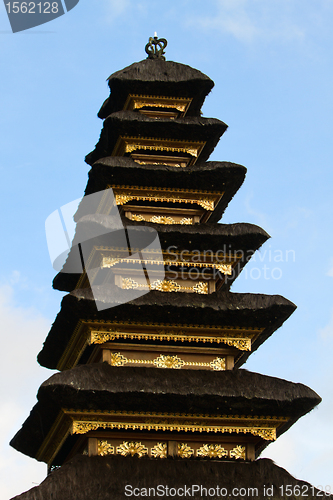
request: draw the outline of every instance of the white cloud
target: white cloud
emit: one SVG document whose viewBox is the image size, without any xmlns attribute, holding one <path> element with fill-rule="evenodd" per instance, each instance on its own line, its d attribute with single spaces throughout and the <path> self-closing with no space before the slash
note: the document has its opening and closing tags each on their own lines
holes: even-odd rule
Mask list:
<svg viewBox="0 0 333 500">
<path fill-rule="evenodd" d="M 203 16 L 195 21 L 200 26 L 207 29 L 218 29 L 230 34 L 242 41 L 249 41 L 253 39 L 257 33 L 257 28 L 246 10 L 247 0 L 217 0 L 217 7 L 218 11 L 216 16 L 212 17 L 205 17 Z"/>
<path fill-rule="evenodd" d="M 240 41 L 248 43 L 260 38 L 271 39 L 281 39 L 285 41 L 295 40 L 303 40 L 305 35 L 304 28 L 299 25 L 294 18 L 288 2 L 281 2 L 281 0 L 270 0 L 270 3 L 265 0 L 215 0 L 216 12 L 213 16 L 199 16 L 192 18 L 189 22 L 206 30 L 215 29 L 231 35 Z"/>
<path fill-rule="evenodd" d="M 327 274 L 328 276 L 333 277 L 333 259 L 331 259 L 330 266 L 330 268 Z"/>
<path fill-rule="evenodd" d="M 270 230 L 269 228 L 270 226 L 267 215 L 263 212 L 253 207 L 251 202 L 254 198 L 254 193 L 252 192 L 246 196 L 244 203 L 247 213 L 251 216 L 255 217 L 255 223 L 265 228 L 265 230 L 269 232 Z"/>
<path fill-rule="evenodd" d="M 333 401 L 327 398 L 315 409 L 293 425 L 293 427 L 280 437 L 263 452 L 262 457 L 271 458 L 276 464 L 285 469 L 293 476 L 297 479 L 306 481 L 316 487 L 321 485 L 322 489 L 329 485 L 332 478 L 332 463 L 333 443 L 327 437 L 331 432 L 331 418 Z"/>
<path fill-rule="evenodd" d="M 128 14 L 132 9 L 132 0 L 103 0 L 106 8 L 106 15 L 105 20 L 109 23 L 114 21 L 120 17 L 124 15 L 128 15 Z"/>
<path fill-rule="evenodd" d="M 46 466 L 20 454 L 9 446 L 9 441 L 19 429 L 37 400 L 35 396 L 41 383 L 52 375 L 52 371 L 41 368 L 36 361 L 36 357 L 48 332 L 51 322 L 31 308 L 23 308 L 15 305 L 14 284 L 20 286 L 21 279 L 18 272 L 14 272 L 11 277 L 10 284 L 0 286 L 0 316 L 2 349 L 0 355 L 1 379 L 0 438 L 0 481 L 1 485 L 0 500 L 5 500 L 21 493 L 39 483 L 45 477 Z"/>
<path fill-rule="evenodd" d="M 322 339 L 328 339 L 333 338 L 333 312 L 332 310 L 331 317 L 328 323 L 324 328 L 320 329 L 319 330 L 319 334 Z"/>
</svg>

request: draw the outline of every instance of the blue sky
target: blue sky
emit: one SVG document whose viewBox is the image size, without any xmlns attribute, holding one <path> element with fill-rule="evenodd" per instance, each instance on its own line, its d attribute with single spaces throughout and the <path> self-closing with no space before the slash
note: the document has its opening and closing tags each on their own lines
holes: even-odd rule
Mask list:
<svg viewBox="0 0 333 500">
<path fill-rule="evenodd" d="M 313 484 L 333 487 L 332 391 L 333 371 L 331 360 L 333 349 L 333 207 L 332 203 L 333 57 L 333 0 L 180 0 L 161 3 L 136 0 L 80 0 L 79 4 L 67 14 L 49 23 L 22 33 L 12 34 L 4 6 L 0 5 L 1 128 L 0 189 L 2 241 L 0 267 L 1 369 L 0 455 L 1 500 L 5 500 L 39 483 L 45 477 L 45 466 L 23 456 L 8 447 L 8 442 L 27 416 L 34 403 L 38 387 L 52 373 L 36 365 L 36 356 L 58 311 L 62 294 L 50 288 L 54 272 L 49 262 L 44 231 L 45 218 L 55 209 L 81 196 L 86 185 L 88 168 L 82 159 L 97 143 L 102 123 L 95 115 L 108 94 L 106 79 L 111 73 L 145 57 L 144 46 L 155 31 L 168 40 L 166 59 L 192 65 L 215 80 L 215 87 L 204 103 L 203 114 L 221 119 L 230 125 L 210 159 L 240 163 L 249 168 L 246 181 L 231 203 L 222 222 L 250 222 L 263 227 L 272 236 L 234 285 L 232 291 L 280 294 L 298 304 L 297 312 L 248 361 L 246 369 L 307 384 L 323 397 L 322 404 L 264 452 L 295 476 Z"/>
</svg>

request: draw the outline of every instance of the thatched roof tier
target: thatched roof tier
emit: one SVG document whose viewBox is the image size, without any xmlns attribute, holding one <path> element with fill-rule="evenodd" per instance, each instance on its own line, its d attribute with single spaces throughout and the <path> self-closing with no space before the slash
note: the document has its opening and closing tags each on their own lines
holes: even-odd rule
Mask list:
<svg viewBox="0 0 333 500">
<path fill-rule="evenodd" d="M 135 63 L 111 75 L 108 79 L 108 83 L 111 91 L 111 95 L 104 103 L 98 114 L 101 119 L 105 118 L 112 113 L 123 109 L 126 100 L 129 94 L 193 98 L 192 102 L 187 112 L 187 116 L 199 116 L 201 107 L 205 98 L 214 86 L 214 82 L 210 78 L 199 71 L 189 66 L 171 61 L 156 60 L 145 59 L 145 60 Z"/>
<path fill-rule="evenodd" d="M 306 482 L 296 479 L 285 470 L 269 459 L 260 459 L 253 462 L 221 462 L 212 460 L 209 465 L 204 461 L 197 460 L 175 459 L 156 460 L 147 458 L 113 456 L 95 457 L 80 456 L 78 455 L 59 469 L 51 473 L 39 486 L 35 487 L 11 500 L 44 500 L 48 499 L 57 500 L 123 500 L 126 485 L 130 484 L 133 488 L 139 488 L 141 495 L 148 494 L 149 488 L 155 488 L 155 492 L 160 484 L 177 490 L 185 485 L 190 489 L 191 499 L 200 500 L 205 496 L 205 490 L 195 489 L 192 493 L 192 485 L 202 485 L 207 491 L 211 488 L 215 489 L 215 495 L 211 489 L 208 496 L 213 500 L 221 499 L 221 488 L 226 488 L 231 495 L 233 488 L 238 488 L 237 494 L 242 491 L 241 499 L 248 500 L 267 500 L 268 496 L 271 500 L 285 500 L 292 497 L 285 495 L 286 485 L 293 491 L 301 491 L 310 500 L 315 500 L 324 494 Z M 252 488 L 258 488 L 257 495 Z M 220 488 L 218 492 L 215 488 L 218 484 Z M 333 498 L 333 496 L 325 496 L 325 498 Z M 282 487 L 284 494 L 280 494 Z M 184 493 L 181 489 L 179 495 Z"/>
<path fill-rule="evenodd" d="M 90 165 L 102 158 L 107 157 L 112 155 L 119 137 L 150 138 L 168 140 L 199 142 L 206 142 L 200 154 L 200 161 L 205 162 L 213 151 L 220 138 L 227 129 L 227 125 L 223 122 L 214 118 L 192 117 L 179 118 L 172 120 L 169 118 L 152 118 L 133 111 L 120 111 L 111 114 L 104 122 L 99 141 L 96 145 L 94 150 L 86 156 L 85 161 Z"/>
<path fill-rule="evenodd" d="M 162 251 L 170 251 L 176 258 L 175 251 L 179 254 L 186 251 L 198 253 L 211 252 L 218 254 L 220 259 L 225 255 L 233 255 L 237 253 L 240 257 L 231 275 L 226 282 L 228 289 L 254 253 L 270 237 L 263 229 L 255 225 L 243 223 L 229 224 L 169 225 L 132 221 L 123 216 L 122 223 L 130 232 L 129 238 L 132 242 L 132 249 L 136 251 L 133 242 L 140 241 L 142 250 L 152 244 L 156 237 L 157 231 Z M 81 260 L 79 255 L 78 244 L 82 248 L 86 265 L 94 247 L 115 248 L 123 248 L 127 243 L 123 229 L 119 229 L 119 219 L 112 216 L 100 214 L 83 216 L 76 225 L 76 232 L 71 249 L 62 270 L 55 278 L 53 282 L 53 288 L 65 291 L 71 291 L 76 287 L 82 273 Z M 158 248 L 156 243 L 153 248 Z"/>
<path fill-rule="evenodd" d="M 229 203 L 244 181 L 246 170 L 244 166 L 228 162 L 218 162 L 214 161 L 192 165 L 184 169 L 176 167 L 157 165 L 148 165 L 142 166 L 136 163 L 131 157 L 107 157 L 100 160 L 93 165 L 89 173 L 89 179 L 84 195 L 89 195 L 106 189 L 110 186 L 120 186 L 124 185 L 136 187 L 141 187 L 176 189 L 183 189 L 199 191 L 224 191 L 222 198 L 209 218 L 209 222 L 218 222 Z M 79 211 L 75 218 L 76 222 L 82 216 L 86 214 Z"/>
<path fill-rule="evenodd" d="M 27 455 L 39 459 L 38 452 L 62 409 L 66 409 L 73 413 L 80 411 L 90 415 L 94 412 L 117 412 L 142 414 L 149 416 L 165 414 L 183 416 L 198 415 L 214 417 L 221 422 L 230 418 L 251 418 L 259 420 L 266 417 L 283 418 L 277 428 L 277 437 L 287 430 L 293 423 L 320 403 L 321 399 L 314 391 L 304 385 L 243 370 L 217 372 L 127 367 L 115 367 L 103 362 L 81 366 L 55 374 L 42 384 L 37 395 L 38 402 L 32 410 L 28 418 L 10 443 L 17 450 Z M 269 443 L 265 442 L 258 445 L 257 454 Z M 103 413 L 102 420 L 108 417 Z"/>
<path fill-rule="evenodd" d="M 99 299 L 117 306 L 97 311 L 95 300 L 90 289 L 78 289 L 63 298 L 61 308 L 38 356 L 38 361 L 41 365 L 52 369 L 56 368 L 80 321 L 88 321 L 97 322 L 101 326 L 113 323 L 129 321 L 134 324 L 150 324 L 163 329 L 167 325 L 180 330 L 184 327 L 197 326 L 222 328 L 227 327 L 261 328 L 262 332 L 255 340 L 252 345 L 252 351 L 242 351 L 235 367 L 241 366 L 252 352 L 256 350 L 272 333 L 280 327 L 296 308 L 295 304 L 280 296 L 271 296 L 255 294 L 243 294 L 223 293 L 219 292 L 209 295 L 166 293 L 152 291 L 145 295 L 126 303 L 133 291 L 119 289 L 111 295 L 109 287 L 100 287 L 98 291 Z"/>
</svg>

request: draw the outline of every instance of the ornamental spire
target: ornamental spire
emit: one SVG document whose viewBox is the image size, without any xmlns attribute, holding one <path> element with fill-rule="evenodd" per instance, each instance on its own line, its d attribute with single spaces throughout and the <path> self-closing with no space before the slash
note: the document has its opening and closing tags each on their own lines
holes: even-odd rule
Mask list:
<svg viewBox="0 0 333 500">
<path fill-rule="evenodd" d="M 157 34 L 155 31 L 154 36 L 155 37 L 150 37 L 148 42 L 145 47 L 145 50 L 148 55 L 148 59 L 158 59 L 165 60 L 164 53 L 165 55 L 164 49 L 166 48 L 167 44 L 167 40 L 163 38 L 159 39 L 158 40 Z"/>
</svg>

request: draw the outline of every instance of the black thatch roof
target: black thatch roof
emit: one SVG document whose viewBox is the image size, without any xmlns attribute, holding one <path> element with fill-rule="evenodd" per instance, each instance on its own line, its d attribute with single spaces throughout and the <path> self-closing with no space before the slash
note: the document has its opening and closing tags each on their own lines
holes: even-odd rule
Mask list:
<svg viewBox="0 0 333 500">
<path fill-rule="evenodd" d="M 152 118 L 133 111 L 121 111 L 110 114 L 104 122 L 99 141 L 96 145 L 94 150 L 86 156 L 85 161 L 90 165 L 100 159 L 111 155 L 119 136 L 125 136 L 162 139 L 193 141 L 205 141 L 206 143 L 200 155 L 200 161 L 206 161 L 216 146 L 220 138 L 227 129 L 227 125 L 223 122 L 214 118 L 192 117 L 188 117 L 171 120 L 168 118 Z"/>
<path fill-rule="evenodd" d="M 321 399 L 315 392 L 302 384 L 297 384 L 280 379 L 242 370 L 218 372 L 182 370 L 178 371 L 163 369 L 128 367 L 113 367 L 105 363 L 84 365 L 53 375 L 41 385 L 37 395 L 38 401 L 20 430 L 10 443 L 14 448 L 34 458 L 62 408 L 74 410 L 103 411 L 124 411 L 193 414 L 232 415 L 285 417 L 289 419 L 277 431 L 278 436 L 286 431 L 293 423 L 320 403 Z"/>
<path fill-rule="evenodd" d="M 110 97 L 106 100 L 98 114 L 99 118 L 105 118 L 111 113 L 122 109 L 129 94 L 149 95 L 175 97 L 186 97 L 193 98 L 192 103 L 187 113 L 188 116 L 199 116 L 200 110 L 206 96 L 214 86 L 214 82 L 210 78 L 199 71 L 186 65 L 170 61 L 144 59 L 143 61 L 135 63 L 111 75 L 108 80 L 111 93 Z"/>
<path fill-rule="evenodd" d="M 228 162 L 210 162 L 197 164 L 184 168 L 159 165 L 149 165 L 141 166 L 130 157 L 106 157 L 94 163 L 89 173 L 89 179 L 84 195 L 89 195 L 106 189 L 108 185 L 121 185 L 165 188 L 210 191 L 224 191 L 223 196 L 209 219 L 209 223 L 218 222 L 229 203 L 244 181 L 246 170 L 244 166 Z M 75 218 L 76 222 L 82 216 L 86 214 L 79 211 Z"/>
<path fill-rule="evenodd" d="M 217 325 L 221 327 L 228 326 L 263 328 L 263 332 L 252 346 L 252 353 L 292 314 L 296 307 L 293 303 L 280 296 L 270 296 L 255 294 L 216 293 L 209 295 L 167 293 L 152 291 L 141 297 L 126 303 L 129 296 L 124 294 L 133 292 L 120 289 L 109 298 L 110 289 L 101 287 L 100 294 L 105 296 L 105 301 L 120 305 L 103 310 L 97 311 L 95 301 L 89 289 L 76 290 L 63 298 L 61 308 L 38 356 L 38 363 L 48 368 L 55 369 L 70 339 L 79 320 L 124 321 L 128 319 L 134 322 L 160 323 L 184 325 Z M 245 351 L 237 366 L 243 364 L 251 352 Z"/>
<path fill-rule="evenodd" d="M 159 485 L 167 486 L 175 489 L 198 485 L 208 489 L 215 488 L 216 494 L 212 493 L 208 498 L 215 500 L 221 499 L 221 488 L 226 488 L 230 495 L 224 497 L 229 499 L 233 488 L 238 488 L 238 495 L 241 488 L 245 488 L 246 494 L 240 497 L 245 500 L 252 500 L 256 498 L 260 500 L 285 500 L 297 498 L 281 494 L 281 486 L 286 492 L 286 485 L 290 486 L 292 490 L 296 486 L 311 500 L 317 499 L 324 494 L 306 482 L 294 478 L 284 469 L 278 466 L 268 459 L 262 459 L 252 462 L 225 462 L 176 459 L 155 460 L 144 458 L 112 456 L 94 457 L 77 456 L 59 469 L 53 472 L 38 486 L 11 500 L 124 500 L 125 496 L 125 486 L 130 484 L 133 488 L 155 488 Z M 193 491 L 192 499 L 199 500 L 205 497 L 205 491 Z M 267 488 L 273 486 L 273 495 L 267 494 Z M 258 494 L 254 491 L 248 488 L 258 488 Z M 216 485 L 220 486 L 220 492 L 216 491 Z M 331 495 L 324 498 L 333 498 Z"/>
<path fill-rule="evenodd" d="M 229 288 L 253 254 L 270 237 L 263 229 L 255 225 L 243 223 L 235 224 L 216 224 L 182 225 L 177 224 L 167 225 L 132 221 L 123 216 L 122 220 L 124 227 L 130 228 L 131 233 L 130 237 L 141 242 L 143 249 L 153 242 L 156 235 L 155 231 L 158 232 L 159 240 L 162 250 L 166 250 L 172 247 L 173 252 L 186 250 L 200 252 L 208 251 L 217 252 L 242 252 L 243 257 L 237 265 L 232 276 L 228 278 L 225 286 Z M 100 246 L 116 248 L 123 248 L 127 245 L 123 229 L 119 230 L 118 220 L 111 216 L 100 214 L 86 215 L 78 221 L 72 247 L 62 270 L 55 278 L 53 282 L 53 288 L 65 291 L 72 291 L 76 286 L 81 274 L 81 263 L 78 246 L 80 242 L 86 261 L 94 246 Z M 77 274 L 73 271 L 78 269 Z"/>
</svg>

